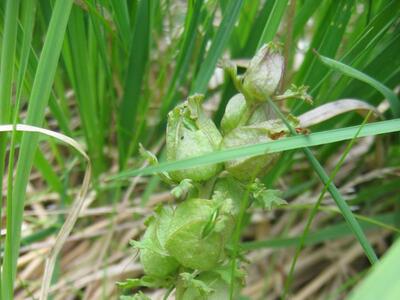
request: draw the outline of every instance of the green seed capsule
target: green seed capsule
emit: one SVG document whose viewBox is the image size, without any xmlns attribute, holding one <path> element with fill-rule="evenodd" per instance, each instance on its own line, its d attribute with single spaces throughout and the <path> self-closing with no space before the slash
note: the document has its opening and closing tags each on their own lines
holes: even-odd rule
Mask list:
<svg viewBox="0 0 400 300">
<path fill-rule="evenodd" d="M 272 155 L 262 155 L 254 157 L 247 157 L 225 162 L 225 169 L 236 178 L 242 181 L 247 181 L 255 179 L 259 174 L 266 170 L 268 166 L 272 164 L 276 157 L 276 153 Z M 262 131 L 245 126 L 237 128 L 225 137 L 222 144 L 222 149 L 226 149 L 267 142 L 272 140 L 264 133 Z"/>
<path fill-rule="evenodd" d="M 185 267 L 200 270 L 209 270 L 217 266 L 224 256 L 224 249 L 227 237 L 229 237 L 234 225 L 233 217 L 227 215 L 224 208 L 214 201 L 203 199 L 189 199 L 179 205 L 174 212 L 173 218 L 168 231 L 168 237 L 165 243 L 165 247 L 169 254 Z"/>
<path fill-rule="evenodd" d="M 205 116 L 201 106 L 203 96 L 199 95 L 190 96 L 186 102 L 178 106 L 169 113 L 168 118 L 166 142 L 167 152 L 167 161 L 173 161 L 185 159 L 202 155 L 213 152 L 219 148 L 222 137 L 212 120 Z M 197 167 L 183 170 L 175 171 L 170 173 L 171 178 L 177 182 L 179 182 L 185 179 L 190 179 L 194 181 L 204 181 L 216 175 L 221 169 L 221 164 L 212 164 L 210 165 Z"/>
<path fill-rule="evenodd" d="M 163 278 L 177 271 L 179 264 L 173 257 L 169 256 L 165 249 L 163 249 L 157 236 L 157 229 L 156 222 L 152 222 L 148 227 L 140 243 L 141 247 L 140 254 L 140 260 L 144 268 L 144 272 L 148 275 Z"/>
<path fill-rule="evenodd" d="M 243 94 L 237 94 L 228 101 L 223 117 L 221 121 L 221 126 L 222 132 L 226 135 L 231 132 L 235 128 L 247 125 L 251 125 L 256 124 L 267 121 L 270 116 L 267 105 L 263 105 L 259 106 L 255 109 L 249 109 L 249 106 Z"/>
<path fill-rule="evenodd" d="M 276 89 L 277 89 L 283 74 L 284 63 L 284 59 L 276 45 L 272 43 L 268 43 L 261 47 L 251 61 L 243 79 L 243 89 L 250 98 L 248 101 L 261 102 L 265 102 L 269 96 L 275 93 Z"/>
<path fill-rule="evenodd" d="M 177 271 L 179 264 L 176 259 L 175 259 L 169 255 L 164 246 L 168 233 L 169 224 L 171 223 L 173 210 L 168 207 L 164 207 L 157 210 L 156 216 L 150 218 L 147 222 L 147 229 L 140 242 L 136 243 L 137 246 L 140 250 L 140 260 L 143 266 L 145 274 L 161 278 L 165 277 Z"/>
<path fill-rule="evenodd" d="M 236 128 L 224 137 L 221 147 L 223 149 L 228 149 L 242 146 L 268 142 L 285 137 L 288 133 L 288 129 L 282 121 L 278 120 L 271 120 L 255 124 Z M 253 180 L 259 176 L 262 173 L 266 172 L 274 163 L 279 155 L 280 154 L 269 154 L 252 157 L 247 157 L 225 162 L 225 169 L 236 178 L 242 181 L 248 181 Z"/>
<path fill-rule="evenodd" d="M 235 94 L 229 101 L 225 109 L 225 112 L 221 121 L 221 128 L 224 134 L 228 133 L 237 127 L 244 124 L 242 122 L 246 122 L 245 118 L 249 113 L 246 103 L 245 97 L 241 94 Z"/>
</svg>

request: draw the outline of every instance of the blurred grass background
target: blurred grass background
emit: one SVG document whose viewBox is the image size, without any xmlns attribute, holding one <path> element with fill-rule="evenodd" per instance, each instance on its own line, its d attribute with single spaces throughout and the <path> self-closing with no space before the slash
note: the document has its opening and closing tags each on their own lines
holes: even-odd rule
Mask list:
<svg viewBox="0 0 400 300">
<path fill-rule="evenodd" d="M 169 110 L 191 93 L 206 93 L 206 109 L 219 125 L 226 103 L 235 92 L 233 84 L 218 66 L 218 61 L 223 58 L 245 63 L 264 42 L 282 42 L 287 65 L 282 91 L 292 83 L 308 85 L 316 107 L 340 99 L 359 99 L 376 107 L 387 120 L 399 117 L 398 103 L 379 92 L 376 87 L 323 63 L 313 51 L 358 70 L 398 94 L 400 78 L 400 2 L 395 0 L 340 0 L 336 1 L 294 0 L 191 0 L 187 1 L 169 0 L 55 0 L 28 1 L 8 0 L 0 3 L 1 64 L 0 69 L 0 124 L 25 123 L 44 127 L 69 135 L 86 147 L 94 168 L 94 177 L 86 206 L 59 260 L 53 282 L 53 299 L 116 299 L 119 292 L 115 285 L 116 280 L 140 276 L 142 270 L 129 246 L 129 240 L 139 238 L 143 228 L 143 221 L 157 203 L 172 200 L 167 188 L 156 176 L 130 177 L 117 181 L 105 179 L 147 165 L 138 154 L 138 142 L 162 157 L 166 116 Z M 272 212 L 255 211 L 243 235 L 243 249 L 247 250 L 249 276 L 242 294 L 249 299 L 278 299 L 285 290 L 291 299 L 338 299 L 346 297 L 355 284 L 366 275 L 370 265 L 358 243 L 329 193 L 322 197 L 320 207 L 314 206 L 324 187 L 314 172 L 315 166 L 306 161 L 310 154 L 315 156 L 328 174 L 332 174 L 347 144 L 339 141 L 312 148 L 309 154 L 296 150 L 287 151 L 262 181 L 268 186 L 283 190 L 289 205 Z M 44 261 L 77 191 L 81 185 L 85 165 L 73 151 L 50 140 L 39 143 L 39 135 L 14 133 L 0 135 L 0 161 L 2 260 L 1 299 L 37 299 Z M 400 223 L 399 202 L 400 147 L 398 133 L 364 138 L 355 141 L 334 179 L 341 197 L 353 211 L 351 215 L 362 228 L 378 256 L 384 254 L 394 241 Z M 351 111 L 311 128 L 315 132 L 362 124 L 364 117 Z M 313 108 L 289 100 L 281 109 L 298 115 Z M 303 241 L 305 246 L 294 265 L 292 260 Z M 302 237 L 307 221 L 310 226 L 309 235 Z M 163 291 L 149 291 L 155 300 Z"/>
</svg>

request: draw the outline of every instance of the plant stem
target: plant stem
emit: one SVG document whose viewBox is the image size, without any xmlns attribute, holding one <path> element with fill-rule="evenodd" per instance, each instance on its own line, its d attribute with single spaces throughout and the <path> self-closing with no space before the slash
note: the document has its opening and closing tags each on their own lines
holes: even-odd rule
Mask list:
<svg viewBox="0 0 400 300">
<path fill-rule="evenodd" d="M 242 227 L 243 220 L 248 206 L 249 198 L 249 194 L 250 192 L 248 188 L 247 188 L 244 193 L 242 199 L 239 213 L 237 222 L 234 233 L 233 242 L 233 252 L 231 264 L 231 273 L 230 294 L 230 298 L 228 299 L 232 300 L 234 291 L 235 279 L 236 268 L 238 252 L 239 252 L 239 244 Z"/>
</svg>

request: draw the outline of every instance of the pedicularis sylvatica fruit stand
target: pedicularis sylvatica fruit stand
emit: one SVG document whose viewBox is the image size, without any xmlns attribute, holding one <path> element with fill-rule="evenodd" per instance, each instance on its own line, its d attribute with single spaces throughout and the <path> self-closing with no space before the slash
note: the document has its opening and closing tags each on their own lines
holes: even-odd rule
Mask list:
<svg viewBox="0 0 400 300">
<path fill-rule="evenodd" d="M 141 287 L 167 288 L 169 293 L 175 289 L 176 300 L 211 299 L 229 299 L 230 295 L 236 297 L 245 280 L 245 263 L 242 256 L 234 251 L 234 237 L 243 218 L 243 212 L 251 205 L 270 209 L 285 203 L 278 190 L 269 190 L 257 179 L 260 175 L 264 176 L 278 158 L 280 154 L 266 154 L 254 157 L 247 157 L 225 162 L 159 174 L 164 181 L 172 185 L 172 194 L 179 200 L 176 206 L 169 204 L 157 207 L 154 213 L 146 222 L 147 228 L 141 240 L 132 242 L 133 247 L 138 248 L 145 275 L 139 279 L 129 279 L 119 284 L 126 288 Z M 224 63 L 224 68 L 231 76 L 239 93 L 229 100 L 219 129 L 205 113 L 202 107 L 203 95 L 195 94 L 169 112 L 166 134 L 166 153 L 167 161 L 175 161 L 203 155 L 222 149 L 227 149 L 285 138 L 289 132 L 284 122 L 273 115 L 267 103 L 267 99 L 278 100 L 294 98 L 311 101 L 304 87 L 293 86 L 282 95 L 277 94 L 284 70 L 284 60 L 277 45 L 270 43 L 263 46 L 251 61 L 244 75 L 237 76 L 236 66 L 230 63 Z M 153 163 L 157 163 L 155 156 L 142 148 L 141 153 Z M 298 128 L 299 122 L 294 116 L 289 115 L 288 119 L 291 126 Z M 148 299 L 141 293 L 136 295 L 133 299 Z"/>
</svg>

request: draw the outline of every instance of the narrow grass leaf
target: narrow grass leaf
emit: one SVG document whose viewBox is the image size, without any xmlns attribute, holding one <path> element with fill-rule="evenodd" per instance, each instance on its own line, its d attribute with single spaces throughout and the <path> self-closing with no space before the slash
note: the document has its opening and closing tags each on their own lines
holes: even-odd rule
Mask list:
<svg viewBox="0 0 400 300">
<path fill-rule="evenodd" d="M 321 18 L 316 31 L 311 41 L 310 48 L 306 54 L 299 71 L 296 75 L 296 80 L 297 84 L 306 84 L 315 90 L 315 84 L 330 70 L 323 65 L 317 63 L 317 59 L 313 53 L 313 49 L 317 49 L 317 51 L 325 55 L 334 57 L 336 54 L 341 42 L 351 16 L 353 6 L 355 2 L 354 0 L 340 0 L 329 2 L 330 4 L 323 17 Z M 320 99 L 316 97 L 316 102 L 320 102 Z"/>
<path fill-rule="evenodd" d="M 369 118 L 373 110 L 370 110 L 360 127 L 348 144 L 342 154 L 339 161 L 336 165 L 330 176 L 328 182 L 324 183 L 324 187 L 320 194 L 309 215 L 307 219 L 306 224 L 304 228 L 301 240 L 296 249 L 296 251 L 292 261 L 289 273 L 286 280 L 283 296 L 285 299 L 290 291 L 293 279 L 295 267 L 299 256 L 304 246 L 304 242 L 309 233 L 310 227 L 319 209 L 320 205 L 327 190 L 328 190 L 329 185 L 335 181 L 333 181 L 341 167 L 344 161 L 351 149 L 360 131 L 365 125 Z M 346 209 L 342 212 L 344 213 L 348 211 L 351 213 L 351 209 Z M 340 201 L 339 199 L 335 201 Z M 347 219 L 345 215 L 346 221 Z"/>
<path fill-rule="evenodd" d="M 234 28 L 237 19 L 242 5 L 244 0 L 231 0 L 228 5 L 224 13 L 224 15 L 215 37 L 214 37 L 210 48 L 205 58 L 197 75 L 193 86 L 191 90 L 191 94 L 196 93 L 202 93 L 204 94 L 207 89 L 208 83 L 214 71 L 217 61 L 222 54 Z"/>
<path fill-rule="evenodd" d="M 236 26 L 232 34 L 231 43 L 231 48 L 232 56 L 237 57 L 247 45 L 246 44 L 250 37 L 250 36 L 254 34 L 253 30 L 254 21 L 257 17 L 257 15 L 260 9 L 260 0 L 255 0 L 253 1 L 245 1 L 241 10 L 240 15 L 238 19 L 238 26 Z"/>
<path fill-rule="evenodd" d="M 80 117 L 90 156 L 95 159 L 94 170 L 96 176 L 104 169 L 104 157 L 102 151 L 104 143 L 104 139 L 102 135 L 104 131 L 100 125 L 98 117 L 98 107 L 96 99 L 96 88 L 93 74 L 96 70 L 97 64 L 93 62 L 94 57 L 99 57 L 91 52 L 89 45 L 95 40 L 93 31 L 87 30 L 86 26 L 85 17 L 81 9 L 77 7 L 73 7 L 70 18 L 67 31 L 68 41 L 65 42 L 65 46 L 69 51 L 64 50 L 63 55 L 65 59 L 69 55 L 70 66 L 68 69 L 68 74 L 71 78 L 76 96 Z M 99 69 L 96 73 L 101 73 Z"/>
<path fill-rule="evenodd" d="M 131 36 L 130 31 L 130 23 L 128 6 L 127 1 L 113 0 L 111 1 L 110 1 L 113 11 L 114 17 L 113 15 L 116 24 L 118 28 L 118 31 L 122 37 L 121 40 L 124 44 L 126 49 L 128 49 L 130 40 L 129 38 L 126 38 Z M 148 1 L 144 1 L 142 2 L 146 2 Z"/>
<path fill-rule="evenodd" d="M 122 101 L 118 111 L 119 127 L 118 131 L 119 135 L 119 140 L 118 144 L 119 150 L 120 167 L 123 168 L 129 151 L 128 149 L 131 141 L 134 137 L 134 129 L 136 125 L 137 115 L 139 111 L 142 84 L 144 77 L 149 56 L 149 52 L 151 16 L 151 5 L 150 1 L 140 1 L 137 13 L 135 26 L 131 40 L 128 64 L 128 68 L 124 82 L 124 89 Z"/>
<path fill-rule="evenodd" d="M 78 152 L 87 162 L 87 166 L 84 177 L 83 182 L 77 197 L 66 219 L 59 232 L 54 245 L 51 250 L 50 254 L 46 260 L 45 270 L 42 282 L 41 294 L 39 299 L 44 300 L 48 299 L 48 293 L 57 256 L 65 242 L 75 223 L 83 206 L 86 195 L 89 187 L 91 176 L 91 164 L 89 156 L 86 153 L 81 145 L 73 139 L 60 133 L 39 127 L 22 124 L 16 124 L 10 125 L 0 125 L 0 132 L 7 132 L 16 131 L 32 133 L 39 133 L 53 138 L 68 145 Z"/>
<path fill-rule="evenodd" d="M 34 125 L 39 125 L 43 122 L 45 109 L 48 101 L 59 57 L 70 12 L 73 2 L 72 0 L 59 0 L 55 3 L 45 40 L 43 49 L 40 57 L 38 66 L 30 97 L 26 123 Z M 2 299 L 13 299 L 14 280 L 16 275 L 16 264 L 18 256 L 20 243 L 22 219 L 24 207 L 25 193 L 36 149 L 38 138 L 36 135 L 24 134 L 22 138 L 19 159 L 17 164 L 15 182 L 13 190 L 13 195 L 14 203 L 11 217 L 12 221 L 11 227 L 7 228 L 6 245 L 4 257 L 3 272 L 4 285 L 2 291 Z"/>
<path fill-rule="evenodd" d="M 324 1 L 316 0 L 308 0 L 303 3 L 303 4 L 296 15 L 293 28 L 293 36 L 295 40 L 301 33 L 304 33 L 304 29 L 306 25 L 307 22 L 313 14 L 319 7 L 323 2 Z"/>
<path fill-rule="evenodd" d="M 304 241 L 304 246 L 311 246 L 316 244 L 341 238 L 353 234 L 349 228 L 347 223 L 343 222 L 342 223 L 328 226 L 310 233 Z M 285 248 L 298 246 L 302 238 L 302 234 L 297 236 L 272 238 L 266 240 L 252 241 L 241 243 L 241 248 L 246 251 L 268 248 Z M 394 213 L 383 215 L 374 217 L 373 221 L 382 222 L 389 226 L 394 224 Z M 368 231 L 379 228 L 381 226 L 373 222 L 369 222 L 360 220 L 360 224 L 363 230 Z"/>
<path fill-rule="evenodd" d="M 398 98 L 394 92 L 384 85 L 368 75 L 345 64 L 333 59 L 318 54 L 318 58 L 326 65 L 331 68 L 337 71 L 346 75 L 364 82 L 375 88 L 377 90 L 386 98 L 387 98 L 390 104 L 392 112 L 396 117 L 400 117 L 400 103 Z"/>
<path fill-rule="evenodd" d="M 11 111 L 13 78 L 15 63 L 15 54 L 17 38 L 19 4 L 19 0 L 8 0 L 5 5 L 4 30 L 1 46 L 0 77 L 0 124 L 9 123 L 11 118 Z M 3 134 L 0 139 L 0 191 L 3 191 L 3 176 L 5 168 L 5 161 L 7 140 L 7 136 Z M 2 218 L 3 198 L 1 194 L 0 205 L 0 218 Z M 0 286 L 0 293 L 3 289 L 3 283 Z M 9 217 L 7 217 L 7 221 L 9 221 Z M 0 223 L 0 230 L 2 226 Z M 2 270 L 4 273 L 4 268 Z"/>
<path fill-rule="evenodd" d="M 188 68 L 189 62 L 193 52 L 196 38 L 196 32 L 200 19 L 200 12 L 203 5 L 204 0 L 196 0 L 193 5 L 193 1 L 189 2 L 182 42 L 182 44 L 179 51 L 179 55 L 177 59 L 177 63 L 171 80 L 168 89 L 166 96 L 162 103 L 161 112 L 160 110 L 161 117 L 160 115 L 161 121 L 167 114 L 167 113 L 172 107 L 176 103 L 175 98 L 177 93 L 177 89 L 185 77 L 185 74 Z"/>
<path fill-rule="evenodd" d="M 332 181 L 332 180 L 326 173 L 324 169 L 312 153 L 307 146 L 303 148 L 304 153 L 314 170 L 317 174 L 327 190 L 328 190 L 349 226 L 363 249 L 367 257 L 371 264 L 375 263 L 378 259 L 372 247 L 368 241 L 362 229 L 354 216 L 345 200 L 343 198 L 341 194 Z M 290 131 L 292 135 L 297 135 L 295 130 L 288 122 L 277 106 L 269 99 L 269 103 L 272 107 L 275 112 L 282 120 L 286 125 Z M 351 138 L 352 140 L 356 136 L 360 136 L 362 129 L 366 127 L 366 125 L 360 125 Z"/>
<path fill-rule="evenodd" d="M 366 58 L 385 35 L 388 30 L 397 19 L 399 8 L 400 10 L 400 2 L 395 0 L 389 2 L 373 19 L 353 41 L 350 48 L 341 56 L 340 61 L 348 65 L 352 65 L 353 67 L 362 68 L 367 60 Z M 334 86 L 319 94 L 320 99 L 329 97 L 334 98 L 338 97 L 348 84 L 349 78 L 341 78 Z M 324 83 L 328 82 L 327 78 L 332 74 L 333 70 L 329 70 L 312 88 L 311 94 Z"/>
<path fill-rule="evenodd" d="M 398 299 L 400 292 L 400 286 L 399 267 L 398 263 L 400 258 L 400 241 L 398 238 L 397 240 L 383 257 L 378 264 L 374 265 L 372 269 L 365 279 L 360 283 L 346 299 L 351 300 L 369 300 L 382 299 L 393 300 Z"/>
<path fill-rule="evenodd" d="M 307 147 L 315 146 L 352 139 L 361 126 L 353 126 L 351 127 L 336 129 L 314 133 L 305 136 L 299 135 L 264 143 L 225 150 L 217 151 L 210 154 L 173 162 L 163 162 L 156 166 L 153 166 L 142 169 L 127 170 L 111 177 L 108 179 L 122 179 L 134 176 L 143 175 L 148 175 L 164 171 L 172 171 L 231 160 L 243 157 L 261 155 L 267 153 L 273 153 L 302 148 Z M 392 120 L 384 121 L 367 124 L 361 129 L 358 138 L 363 137 L 387 133 L 400 131 L 400 119 L 394 119 Z"/>
<path fill-rule="evenodd" d="M 280 25 L 285 11 L 288 5 L 288 0 L 278 0 L 276 1 L 275 1 L 271 11 L 269 15 L 265 25 L 264 26 L 263 32 L 259 41 L 258 44 L 257 48 L 259 48 L 265 43 L 272 41 Z"/>
</svg>

